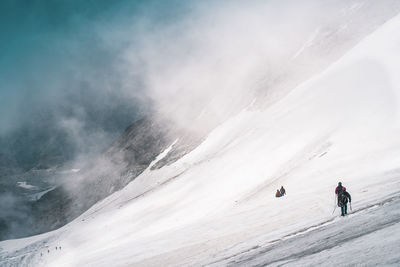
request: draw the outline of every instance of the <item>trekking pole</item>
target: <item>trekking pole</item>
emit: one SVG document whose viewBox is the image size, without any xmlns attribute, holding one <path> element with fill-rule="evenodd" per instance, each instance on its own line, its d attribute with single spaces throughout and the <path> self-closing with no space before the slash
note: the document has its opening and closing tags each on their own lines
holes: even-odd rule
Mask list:
<svg viewBox="0 0 400 267">
<path fill-rule="evenodd" d="M 336 209 L 336 205 L 337 207 L 336 202 L 336 196 L 335 194 L 334 201 L 334 211 L 333 209 L 332 215 L 333 215 Z"/>
<path fill-rule="evenodd" d="M 349 205 L 350 203 L 350 209 L 352 212 L 352 206 L 350 201 Z"/>
</svg>

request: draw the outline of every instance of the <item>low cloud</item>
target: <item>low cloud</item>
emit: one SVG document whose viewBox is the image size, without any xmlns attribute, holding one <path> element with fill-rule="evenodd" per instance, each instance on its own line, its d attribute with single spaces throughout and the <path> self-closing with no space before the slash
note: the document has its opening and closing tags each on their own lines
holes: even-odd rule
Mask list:
<svg viewBox="0 0 400 267">
<path fill-rule="evenodd" d="M 0 44 L 0 49 L 5 56 L 0 62 L 0 80 L 4 89 L 0 93 L 0 145 L 7 150 L 0 151 L 0 157 L 8 153 L 15 158 L 9 160 L 25 171 L 37 166 L 38 161 L 46 168 L 68 161 L 76 163 L 98 154 L 111 144 L 131 123 L 149 114 L 157 114 L 161 119 L 166 118 L 178 128 L 183 128 L 205 137 L 208 132 L 231 116 L 244 109 L 264 108 L 284 95 L 315 72 L 320 71 L 346 51 L 377 24 L 390 17 L 390 11 L 384 3 L 399 4 L 395 0 L 375 1 L 365 0 L 360 6 L 359 1 L 330 0 L 326 1 L 313 0 L 299 1 L 282 0 L 260 1 L 95 1 L 64 1 L 4 1 L 0 10 L 8 12 L 1 17 L 0 25 L 11 41 Z M 100 172 L 115 174 L 121 166 L 104 164 Z M 4 195 L 4 203 L 16 204 L 12 195 Z M 378 18 L 374 12 L 386 15 Z M 5 209 L 2 216 L 9 215 Z"/>
</svg>

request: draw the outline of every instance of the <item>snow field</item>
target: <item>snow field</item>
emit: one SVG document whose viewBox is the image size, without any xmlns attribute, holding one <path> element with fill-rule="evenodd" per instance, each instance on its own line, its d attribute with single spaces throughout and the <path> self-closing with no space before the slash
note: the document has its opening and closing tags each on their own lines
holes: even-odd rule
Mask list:
<svg viewBox="0 0 400 267">
<path fill-rule="evenodd" d="M 310 238 L 287 238 L 292 247 L 308 246 L 330 231 L 338 235 L 342 233 L 340 226 L 332 213 L 335 203 L 333 191 L 338 181 L 342 181 L 352 195 L 354 212 L 392 196 L 399 196 L 400 122 L 399 118 L 400 78 L 397 73 L 400 68 L 400 17 L 396 16 L 322 73 L 298 87 L 285 97 L 263 111 L 245 110 L 215 129 L 199 147 L 172 165 L 153 171 L 147 170 L 124 189 L 103 200 L 67 226 L 47 234 L 25 239 L 0 242 L 0 263 L 10 267 L 16 262 L 11 259 L 19 256 L 21 265 L 40 266 L 171 266 L 207 264 L 231 264 L 232 255 L 264 245 L 316 224 L 317 232 L 310 232 Z M 398 213 L 391 212 L 391 225 L 387 227 L 378 223 L 387 207 L 389 211 L 398 206 L 398 201 L 380 210 L 359 212 L 345 219 L 356 229 L 369 217 L 378 222 L 369 228 L 373 232 L 364 236 L 353 235 L 351 239 L 339 238 L 340 246 L 327 246 L 325 250 L 289 258 L 286 263 L 305 265 L 324 264 L 321 259 L 336 259 L 339 254 L 350 260 L 350 255 L 358 255 L 351 263 L 380 264 L 373 251 L 379 246 L 385 247 L 385 255 L 395 264 L 398 259 L 389 248 L 399 243 Z M 280 263 L 282 257 L 256 250 L 250 259 L 242 255 L 235 258 L 239 263 L 253 265 L 261 264 L 276 256 Z M 40 257 L 44 240 L 50 248 L 61 245 L 63 249 Z M 285 197 L 276 199 L 273 194 L 283 184 L 288 191 Z M 16 250 L 29 250 L 37 251 L 24 258 Z M 276 246 L 276 253 L 290 253 L 283 247 Z M 361 248 L 368 249 L 372 256 L 363 256 Z M 325 231 L 319 234 L 317 225 L 322 225 Z"/>
</svg>

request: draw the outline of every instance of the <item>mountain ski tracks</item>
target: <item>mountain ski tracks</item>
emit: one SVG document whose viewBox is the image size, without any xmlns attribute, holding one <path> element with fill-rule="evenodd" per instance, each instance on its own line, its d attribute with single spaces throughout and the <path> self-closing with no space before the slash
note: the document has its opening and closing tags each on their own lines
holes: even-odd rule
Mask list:
<svg viewBox="0 0 400 267">
<path fill-rule="evenodd" d="M 266 244 L 253 247 L 239 253 L 228 256 L 226 255 L 217 260 L 205 265 L 209 266 L 281 266 L 296 262 L 296 261 L 339 246 L 359 238 L 400 223 L 400 195 L 398 194 L 384 200 L 364 207 L 356 210 L 347 216 L 342 218 L 333 218 L 321 223 L 300 230 L 285 236 L 280 239 L 270 241 Z M 400 254 L 397 259 L 400 261 Z"/>
</svg>

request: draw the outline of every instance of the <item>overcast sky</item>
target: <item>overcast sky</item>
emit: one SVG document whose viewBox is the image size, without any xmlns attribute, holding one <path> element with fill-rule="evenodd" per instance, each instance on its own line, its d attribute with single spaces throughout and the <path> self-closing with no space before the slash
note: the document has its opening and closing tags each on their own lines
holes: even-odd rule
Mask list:
<svg viewBox="0 0 400 267">
<path fill-rule="evenodd" d="M 132 47 L 142 32 L 156 27 L 177 19 L 189 11 L 187 6 L 177 1 L 118 1 L 98 0 L 94 1 L 62 0 L 5 0 L 0 2 L 0 31 L 2 42 L 0 42 L 0 133 L 4 133 L 28 121 L 34 121 L 39 113 L 52 113 L 52 116 L 71 117 L 91 117 L 92 113 L 96 114 L 96 120 L 103 121 L 99 117 L 110 113 L 129 112 L 137 107 L 136 97 L 140 98 L 141 90 L 140 80 L 128 85 L 121 84 L 120 69 L 124 64 L 124 59 L 119 54 L 128 46 Z M 129 88 L 129 97 L 126 96 Z"/>
</svg>

